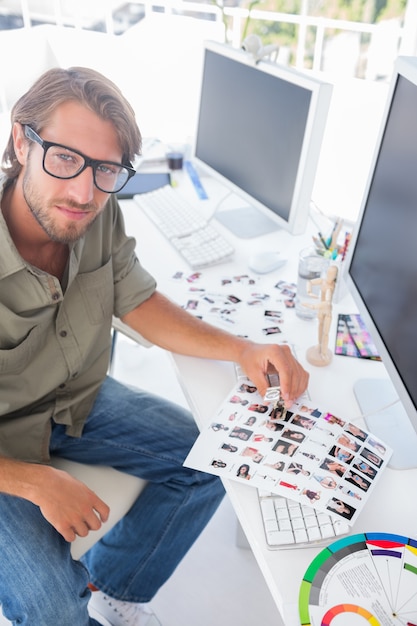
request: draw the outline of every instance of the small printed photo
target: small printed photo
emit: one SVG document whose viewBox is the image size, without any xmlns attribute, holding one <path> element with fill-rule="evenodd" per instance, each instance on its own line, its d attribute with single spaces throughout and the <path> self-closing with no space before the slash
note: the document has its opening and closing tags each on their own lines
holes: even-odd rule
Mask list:
<svg viewBox="0 0 417 626">
<path fill-rule="evenodd" d="M 268 300 L 270 297 L 270 295 L 266 293 L 251 293 L 251 297 L 255 298 L 259 300 Z"/>
<path fill-rule="evenodd" d="M 285 407 L 279 405 L 277 406 L 272 408 L 268 416 L 270 421 L 277 421 L 279 420 L 284 421 L 289 421 L 288 412 L 287 413 Z"/>
<path fill-rule="evenodd" d="M 263 328 L 262 331 L 265 335 L 269 335 L 278 334 L 282 332 L 281 328 L 277 326 L 273 326 L 275 327 L 271 327 Z"/>
<path fill-rule="evenodd" d="M 303 468 L 303 465 L 299 463 L 292 462 L 287 466 L 286 471 L 288 473 L 294 474 L 296 475 L 300 474 L 306 476 L 310 476 L 311 473 Z"/>
<path fill-rule="evenodd" d="M 233 277 L 233 280 L 238 283 L 242 283 L 250 285 L 254 285 L 257 281 L 252 277 L 246 274 L 244 275 L 238 275 Z"/>
<path fill-rule="evenodd" d="M 273 447 L 272 450 L 278 453 L 289 456 L 293 456 L 297 450 L 299 446 L 294 443 L 288 441 L 284 441 L 280 439 L 279 439 Z"/>
<path fill-rule="evenodd" d="M 319 500 L 322 494 L 318 491 L 316 491 L 306 488 L 301 491 L 301 495 L 302 495 L 306 496 L 311 503 Z"/>
<path fill-rule="evenodd" d="M 349 437 L 345 434 L 343 432 L 337 439 L 337 443 L 354 452 L 356 452 L 360 449 L 361 445 L 359 442 Z"/>
<path fill-rule="evenodd" d="M 341 500 L 336 498 L 332 498 L 327 504 L 327 509 L 331 512 L 335 512 L 345 518 L 350 520 L 356 511 L 355 508 L 347 504 Z"/>
<path fill-rule="evenodd" d="M 243 406 L 245 406 L 250 403 L 249 402 L 249 401 L 245 399 L 240 397 L 241 396 L 234 394 L 229 400 L 229 402 L 233 404 L 239 404 Z"/>
<path fill-rule="evenodd" d="M 371 437 L 369 437 L 367 443 L 367 445 L 371 446 L 373 448 L 382 456 L 384 456 L 386 452 L 386 447 L 380 442 L 376 440 Z"/>
<path fill-rule="evenodd" d="M 256 463 L 260 463 L 264 458 L 264 454 L 260 453 L 258 449 L 250 447 L 245 447 L 241 454 L 241 455 L 251 457 L 252 461 Z"/>
<path fill-rule="evenodd" d="M 239 391 L 243 393 L 245 392 L 248 393 L 254 393 L 258 390 L 257 389 L 255 386 L 247 384 L 248 383 L 242 383 L 239 388 Z"/>
<path fill-rule="evenodd" d="M 230 428 L 221 423 L 212 423 L 211 426 L 210 426 L 213 431 L 217 432 L 222 430 L 223 431 L 228 431 L 229 429 Z"/>
<path fill-rule="evenodd" d="M 347 468 L 345 466 L 331 458 L 327 458 L 320 464 L 320 468 L 328 471 L 340 477 L 343 477 L 345 473 Z"/>
<path fill-rule="evenodd" d="M 313 474 L 313 478 L 319 483 L 321 487 L 328 489 L 334 489 L 336 488 L 338 483 L 337 484 L 336 480 L 329 476 L 317 474 Z"/>
<path fill-rule="evenodd" d="M 244 425 L 250 426 L 254 426 L 257 421 L 257 418 L 254 416 L 249 416 L 244 423 Z"/>
<path fill-rule="evenodd" d="M 229 295 L 228 297 L 227 295 L 227 300 L 231 302 L 232 303 L 236 303 L 234 304 L 241 302 L 241 299 L 234 295 Z"/>
<path fill-rule="evenodd" d="M 348 486 L 340 485 L 339 490 L 344 494 L 359 501 L 362 500 L 362 495 L 361 495 L 356 491 L 352 489 Z"/>
<path fill-rule="evenodd" d="M 279 485 L 293 491 L 299 491 L 299 488 L 297 484 L 287 482 L 287 481 L 280 480 L 279 483 Z"/>
<path fill-rule="evenodd" d="M 267 487 L 271 488 L 275 486 L 276 482 L 276 481 L 275 477 L 274 477 L 269 474 L 261 474 L 258 470 L 257 475 L 257 479 L 265 481 L 262 484 L 262 488 L 264 488 L 268 490 Z"/>
<path fill-rule="evenodd" d="M 264 315 L 268 317 L 281 318 L 282 316 L 282 312 L 277 310 L 265 310 Z"/>
<path fill-rule="evenodd" d="M 350 470 L 345 474 L 344 478 L 346 481 L 358 487 L 364 491 L 368 490 L 371 484 L 370 482 L 358 474 Z"/>
<path fill-rule="evenodd" d="M 251 300 L 247 301 L 247 305 L 250 306 L 263 306 L 263 301 L 259 299 L 253 299 L 255 300 Z"/>
<path fill-rule="evenodd" d="M 284 302 L 285 307 L 289 309 L 291 308 L 295 308 L 295 303 L 294 299 L 285 299 Z"/>
<path fill-rule="evenodd" d="M 350 423 L 348 423 L 345 428 L 345 431 L 361 441 L 365 441 L 367 437 L 367 433 L 365 432 L 354 424 Z"/>
<path fill-rule="evenodd" d="M 226 442 L 221 445 L 221 449 L 228 452 L 232 453 L 236 453 L 238 451 L 238 447 L 235 445 L 230 444 Z"/>
<path fill-rule="evenodd" d="M 318 448 L 322 447 L 327 448 L 328 446 L 328 444 L 324 441 L 323 441 L 309 437 L 309 444 L 317 446 Z"/>
<path fill-rule="evenodd" d="M 325 413 L 323 417 L 328 423 L 338 425 L 342 427 L 344 426 L 346 422 L 333 414 L 329 413 Z"/>
<path fill-rule="evenodd" d="M 176 271 L 172 277 L 173 280 L 181 280 L 183 278 L 184 274 L 182 271 Z"/>
<path fill-rule="evenodd" d="M 257 442 L 272 443 L 274 439 L 273 438 L 263 434 L 264 433 L 256 433 L 252 435 L 251 441 Z"/>
<path fill-rule="evenodd" d="M 282 280 L 281 280 L 276 283 L 274 287 L 280 290 L 286 290 L 295 291 L 296 289 L 296 284 L 294 283 L 290 283 L 286 281 Z"/>
<path fill-rule="evenodd" d="M 310 430 L 315 426 L 316 422 L 314 419 L 311 419 L 298 414 L 294 414 L 291 420 L 291 424 L 301 427 L 305 429 Z"/>
<path fill-rule="evenodd" d="M 337 459 L 337 460 L 347 464 L 351 463 L 355 457 L 353 453 L 352 452 L 338 446 L 334 446 L 330 449 L 329 454 Z"/>
<path fill-rule="evenodd" d="M 381 467 L 382 464 L 384 460 L 375 453 L 366 448 L 364 448 L 361 452 L 360 454 L 371 463 L 377 467 Z"/>
<path fill-rule="evenodd" d="M 319 461 L 321 457 L 317 456 L 317 455 L 310 451 L 304 451 L 302 450 L 298 452 L 298 456 L 299 455 L 311 460 L 312 461 Z"/>
<path fill-rule="evenodd" d="M 322 413 L 319 409 L 316 408 L 314 409 L 305 405 L 301 405 L 300 407 L 300 411 L 304 413 L 307 413 L 313 417 L 321 417 Z"/>
<path fill-rule="evenodd" d="M 291 289 L 287 288 L 285 288 L 281 290 L 282 295 L 287 296 L 287 297 L 292 299 L 295 298 L 296 294 L 296 292 Z"/>
<path fill-rule="evenodd" d="M 251 430 L 242 428 L 237 426 L 236 427 L 235 426 L 231 432 L 230 431 L 229 437 L 239 439 L 243 441 L 248 441 L 253 433 Z"/>
<path fill-rule="evenodd" d="M 195 272 L 187 277 L 187 282 L 194 282 L 198 280 L 201 276 L 201 272 Z"/>
<path fill-rule="evenodd" d="M 259 403 L 255 403 L 248 406 L 248 410 L 263 414 L 267 412 L 269 408 L 268 405 L 258 404 Z"/>
<path fill-rule="evenodd" d="M 213 459 L 210 465 L 216 468 L 220 468 L 222 469 L 227 467 L 227 463 L 219 459 Z"/>
<path fill-rule="evenodd" d="M 279 421 L 270 421 L 268 420 L 264 422 L 260 425 L 274 432 L 281 432 L 283 429 L 285 424 Z"/>
<path fill-rule="evenodd" d="M 303 432 L 286 428 L 281 434 L 281 436 L 296 442 L 301 443 L 305 440 L 306 436 Z"/>
<path fill-rule="evenodd" d="M 283 471 L 285 467 L 285 462 L 283 461 L 276 461 L 278 462 L 268 463 L 264 463 L 263 465 L 277 471 Z"/>
<path fill-rule="evenodd" d="M 188 300 L 188 301 L 185 308 L 188 310 L 195 310 L 197 309 L 199 304 L 198 300 Z"/>
<path fill-rule="evenodd" d="M 240 465 L 237 471 L 236 476 L 242 479 L 249 480 L 251 479 L 250 470 L 250 466 L 247 464 L 244 464 Z"/>
<path fill-rule="evenodd" d="M 356 459 L 352 466 L 363 474 L 364 474 L 371 479 L 375 478 L 377 474 L 377 470 L 368 463 L 363 460 L 359 459 Z"/>
</svg>

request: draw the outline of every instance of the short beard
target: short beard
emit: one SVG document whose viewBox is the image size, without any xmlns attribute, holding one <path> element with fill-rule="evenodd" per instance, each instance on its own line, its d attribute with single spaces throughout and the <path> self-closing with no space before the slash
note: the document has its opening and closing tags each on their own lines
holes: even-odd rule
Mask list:
<svg viewBox="0 0 417 626">
<path fill-rule="evenodd" d="M 38 223 L 50 239 L 55 242 L 63 244 L 70 244 L 74 243 L 84 236 L 87 231 L 98 217 L 100 213 L 95 204 L 90 203 L 82 204 L 78 204 L 71 200 L 64 200 L 62 201 L 66 206 L 80 210 L 87 210 L 94 211 L 94 216 L 88 223 L 81 226 L 77 222 L 69 223 L 65 229 L 58 229 L 54 221 L 49 208 L 45 206 L 40 196 L 35 190 L 31 183 L 30 171 L 27 170 L 23 180 L 22 189 L 24 198 L 32 214 Z M 61 201 L 59 200 L 55 203 L 59 204 Z"/>
</svg>

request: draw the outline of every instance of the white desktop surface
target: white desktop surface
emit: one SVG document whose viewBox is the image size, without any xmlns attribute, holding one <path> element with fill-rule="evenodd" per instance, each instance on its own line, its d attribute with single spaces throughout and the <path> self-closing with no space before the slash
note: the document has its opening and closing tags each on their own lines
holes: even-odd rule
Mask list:
<svg viewBox="0 0 417 626">
<path fill-rule="evenodd" d="M 286 626 L 299 626 L 298 607 L 298 594 L 303 575 L 310 563 L 322 548 L 283 549 L 272 551 L 266 547 L 256 491 L 253 487 L 226 480 L 224 484 L 241 525 Z M 385 377 L 385 370 L 382 363 L 335 355 L 330 366 L 319 368 L 309 365 L 305 358 L 305 350 L 317 342 L 317 322 L 300 320 L 292 310 L 293 315 L 286 318 L 286 336 L 291 338 L 299 360 L 310 373 L 309 393 L 317 404 L 341 417 L 353 419 L 359 416 L 359 409 L 353 393 L 353 385 L 356 380 L 365 377 Z M 383 473 L 370 499 L 351 532 L 382 532 L 395 533 L 416 538 L 417 500 L 415 493 L 417 481 L 417 469 L 400 471 L 387 468 Z M 198 425 L 202 426 L 212 417 L 232 387 L 235 381 L 234 366 L 229 363 L 172 355 L 178 378 Z M 140 210 L 134 200 L 123 200 L 122 205 L 128 232 L 137 238 L 137 253 L 142 263 L 158 280 L 158 289 L 175 300 L 175 283 L 170 279 L 176 270 L 192 271 Z M 287 264 L 272 274 L 273 278 L 296 282 L 298 250 L 311 243 L 311 233 L 317 230 L 314 225 L 308 234 L 294 237 L 282 230 L 253 240 L 238 240 L 223 230 L 236 247 L 236 254 L 233 261 L 204 270 L 204 274 L 212 277 L 246 273 L 249 253 L 264 249 L 279 249 L 288 260 Z M 209 201 L 198 201 L 196 194 L 183 174 L 178 174 L 179 189 L 201 209 L 210 214 L 217 198 L 223 194 L 212 180 L 201 179 L 209 194 Z M 332 329 L 330 336 L 330 348 L 334 343 L 337 312 L 351 313 L 356 310 L 351 297 L 347 295 L 334 305 Z"/>
</svg>

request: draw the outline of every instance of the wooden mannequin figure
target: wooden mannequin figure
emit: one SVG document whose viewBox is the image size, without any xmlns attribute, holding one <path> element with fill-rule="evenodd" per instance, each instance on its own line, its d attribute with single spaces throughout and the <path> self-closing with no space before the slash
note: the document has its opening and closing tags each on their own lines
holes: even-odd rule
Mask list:
<svg viewBox="0 0 417 626">
<path fill-rule="evenodd" d="M 308 348 L 306 355 L 307 359 L 312 365 L 319 366 L 326 366 L 332 361 L 332 351 L 328 348 L 329 336 L 329 332 L 332 319 L 332 301 L 337 279 L 338 269 L 335 265 L 331 265 L 328 269 L 326 277 L 310 280 L 307 286 L 307 293 L 312 297 L 321 299 L 317 304 L 305 304 L 305 306 L 317 309 L 318 324 L 318 345 Z M 313 293 L 312 288 L 315 285 L 320 285 L 320 295 Z"/>
</svg>

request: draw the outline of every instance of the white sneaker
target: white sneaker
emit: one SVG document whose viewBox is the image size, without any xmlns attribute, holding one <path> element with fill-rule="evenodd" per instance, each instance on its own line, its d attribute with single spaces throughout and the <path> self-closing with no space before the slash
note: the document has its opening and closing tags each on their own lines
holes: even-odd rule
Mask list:
<svg viewBox="0 0 417 626">
<path fill-rule="evenodd" d="M 88 609 L 90 616 L 97 620 L 104 626 L 161 626 L 159 621 L 150 609 L 148 604 L 134 603 L 121 601 L 110 597 L 99 590 L 93 592 L 89 602 Z"/>
</svg>

